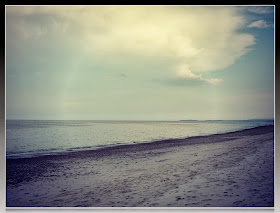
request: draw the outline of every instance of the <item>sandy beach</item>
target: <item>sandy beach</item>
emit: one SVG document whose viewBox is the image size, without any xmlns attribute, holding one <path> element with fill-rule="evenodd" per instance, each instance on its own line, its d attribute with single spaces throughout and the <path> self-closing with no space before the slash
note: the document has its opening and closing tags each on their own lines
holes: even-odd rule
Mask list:
<svg viewBox="0 0 280 213">
<path fill-rule="evenodd" d="M 7 159 L 7 207 L 274 207 L 274 126 L 265 126 L 231 133 L 194 137 L 183 139 L 173 139 L 141 144 L 125 145 L 89 151 L 84 151 L 21 159 Z"/>
</svg>

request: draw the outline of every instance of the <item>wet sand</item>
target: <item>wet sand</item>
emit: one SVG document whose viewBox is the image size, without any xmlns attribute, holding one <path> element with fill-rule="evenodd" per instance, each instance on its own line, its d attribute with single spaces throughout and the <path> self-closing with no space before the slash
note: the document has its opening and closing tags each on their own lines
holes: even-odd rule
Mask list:
<svg viewBox="0 0 280 213">
<path fill-rule="evenodd" d="M 194 137 L 183 139 L 172 139 L 143 144 L 125 145 L 97 150 L 76 152 L 63 154 L 20 159 L 7 159 L 7 207 L 256 207 L 274 207 L 274 126 L 266 126 L 231 133 Z"/>
</svg>

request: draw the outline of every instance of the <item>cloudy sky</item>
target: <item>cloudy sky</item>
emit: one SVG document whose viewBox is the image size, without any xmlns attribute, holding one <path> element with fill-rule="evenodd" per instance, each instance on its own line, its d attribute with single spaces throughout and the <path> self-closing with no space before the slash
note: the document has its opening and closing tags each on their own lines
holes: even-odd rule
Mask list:
<svg viewBox="0 0 280 213">
<path fill-rule="evenodd" d="M 193 119 L 237 119 L 272 118 L 274 111 L 274 7 L 268 6 L 103 6 L 6 6 L 6 99 L 7 119 L 78 119 L 109 120 L 170 120 Z"/>
</svg>

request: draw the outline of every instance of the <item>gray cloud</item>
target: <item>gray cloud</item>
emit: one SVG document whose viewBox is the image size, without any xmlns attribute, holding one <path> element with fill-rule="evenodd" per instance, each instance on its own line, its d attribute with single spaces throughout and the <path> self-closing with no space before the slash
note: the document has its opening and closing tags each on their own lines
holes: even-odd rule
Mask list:
<svg viewBox="0 0 280 213">
<path fill-rule="evenodd" d="M 183 78 L 185 79 L 179 78 L 173 78 L 168 80 L 162 81 L 161 82 L 163 83 L 170 86 L 188 87 L 194 87 L 198 86 L 209 85 L 209 83 L 205 81 L 199 80 L 201 79 L 197 79 Z"/>
<path fill-rule="evenodd" d="M 127 78 L 128 77 L 125 73 L 121 73 L 120 76 L 122 78 Z"/>
</svg>

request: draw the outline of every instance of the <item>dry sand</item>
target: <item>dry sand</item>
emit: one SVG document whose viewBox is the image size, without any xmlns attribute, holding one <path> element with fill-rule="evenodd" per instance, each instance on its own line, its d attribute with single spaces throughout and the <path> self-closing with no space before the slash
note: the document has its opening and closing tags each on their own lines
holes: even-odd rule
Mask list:
<svg viewBox="0 0 280 213">
<path fill-rule="evenodd" d="M 128 145 L 90 151 L 83 151 L 66 154 L 20 159 L 7 159 L 7 207 L 14 207 L 157 207 L 243 207 L 248 206 L 274 207 L 274 137 L 273 126 L 267 126 L 231 133 L 181 139 L 167 140 L 144 144 Z"/>
</svg>

